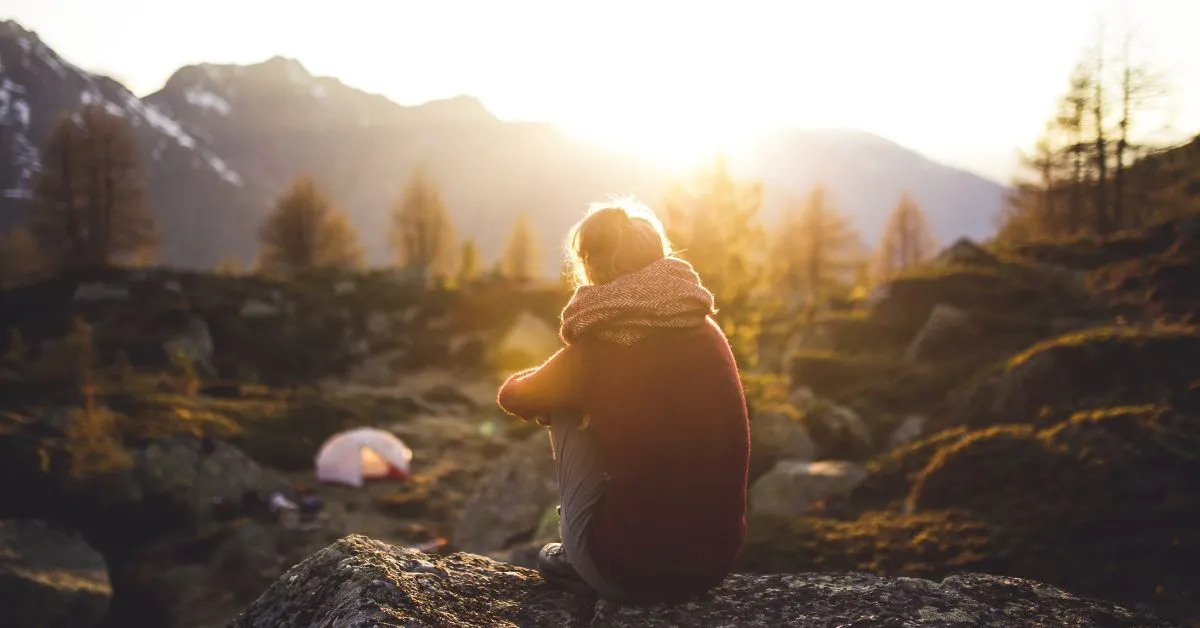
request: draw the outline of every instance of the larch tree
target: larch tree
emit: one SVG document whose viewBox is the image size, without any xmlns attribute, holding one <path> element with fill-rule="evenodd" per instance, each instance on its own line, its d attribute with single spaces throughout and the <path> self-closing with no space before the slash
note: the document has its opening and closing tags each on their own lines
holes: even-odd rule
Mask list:
<svg viewBox="0 0 1200 628">
<path fill-rule="evenodd" d="M 342 268 L 355 268 L 363 265 L 364 255 L 358 235 L 345 213 L 338 209 L 320 189 L 312 176 L 298 176 L 277 203 L 273 213 L 267 218 L 260 231 L 261 248 L 258 262 L 260 271 L 267 274 L 287 277 L 319 269 Z"/>
<path fill-rule="evenodd" d="M 718 311 L 717 319 L 730 341 L 740 364 L 751 369 L 756 364 L 759 338 L 764 320 L 775 309 L 769 294 L 768 240 L 761 221 L 762 187 L 760 183 L 739 181 L 732 174 L 725 159 L 720 157 L 700 169 L 689 179 L 678 182 L 669 189 L 664 202 L 664 222 L 671 242 L 678 255 L 691 263 L 715 298 Z"/>
<path fill-rule="evenodd" d="M 222 257 L 213 270 L 214 274 L 225 276 L 236 276 L 242 274 L 243 270 L 243 263 L 236 257 L 231 255 L 227 255 Z"/>
<path fill-rule="evenodd" d="M 913 198 L 907 193 L 903 193 L 898 204 L 891 214 L 885 226 L 877 252 L 876 263 L 877 275 L 880 280 L 886 280 L 936 255 L 937 243 L 923 212 Z"/>
<path fill-rule="evenodd" d="M 478 278 L 480 271 L 480 263 L 477 245 L 473 239 L 468 239 L 461 243 L 459 261 L 457 271 L 458 284 L 461 286 L 469 284 L 473 282 Z"/>
<path fill-rule="evenodd" d="M 861 242 L 848 217 L 836 207 L 823 185 L 816 185 L 802 202 L 794 202 L 786 207 L 777 237 L 774 257 L 781 265 L 781 278 L 791 294 L 802 299 L 807 311 L 814 312 L 838 286 L 847 287 L 853 282 L 855 266 L 861 257 Z"/>
<path fill-rule="evenodd" d="M 1027 174 L 1020 174 L 1014 177 L 1004 206 L 993 222 L 997 231 L 996 240 L 1000 242 L 1021 242 L 1040 237 L 1054 237 L 1068 232 L 1068 207 L 1061 195 L 1067 175 L 1065 171 L 1065 156 L 1059 149 L 1058 139 L 1062 136 L 1055 124 L 1048 124 L 1045 133 L 1035 143 L 1032 153 L 1021 152 L 1020 163 Z"/>
<path fill-rule="evenodd" d="M 1142 62 L 1132 44 L 1132 33 L 1126 32 L 1120 55 L 1110 59 L 1102 31 L 1073 68 L 1057 114 L 1033 153 L 1023 164 L 1025 171 L 1033 175 L 1017 178 L 1007 207 L 998 218 L 999 241 L 1034 238 L 1074 236 L 1082 234 L 1105 236 L 1119 229 L 1144 226 L 1152 211 L 1144 188 L 1153 186 L 1149 181 L 1129 178 L 1134 160 L 1151 153 L 1153 148 L 1134 141 L 1135 131 L 1165 96 L 1164 79 Z"/>
<path fill-rule="evenodd" d="M 527 213 L 521 213 L 514 224 L 505 247 L 500 263 L 501 276 L 518 281 L 527 282 L 535 279 L 538 275 L 539 253 L 536 240 L 536 234 Z"/>
<path fill-rule="evenodd" d="M 437 184 L 428 175 L 423 166 L 414 168 L 399 197 L 393 207 L 390 240 L 399 265 L 404 268 L 432 276 L 447 276 L 454 263 L 454 231 L 447 208 Z"/>
<path fill-rule="evenodd" d="M 1120 100 L 1117 138 L 1114 153 L 1113 192 L 1113 220 L 1117 229 L 1130 226 L 1142 226 L 1150 217 L 1145 215 L 1144 207 L 1130 204 L 1128 170 L 1133 160 L 1144 155 L 1150 147 L 1134 141 L 1134 133 L 1144 122 L 1143 118 L 1155 109 L 1167 94 L 1166 81 L 1164 77 L 1138 58 L 1134 43 L 1135 33 L 1127 32 L 1123 38 L 1121 54 L 1118 65 L 1118 91 Z"/>
<path fill-rule="evenodd" d="M 1106 62 L 1103 42 L 1101 38 L 1091 53 L 1092 58 L 1090 66 L 1091 76 L 1091 100 L 1090 104 L 1091 126 L 1093 136 L 1092 161 L 1095 177 L 1092 184 L 1094 229 L 1097 234 L 1104 236 L 1109 235 L 1114 228 L 1109 206 L 1109 159 L 1107 125 L 1108 127 L 1108 93 L 1106 89 L 1105 70 Z"/>
<path fill-rule="evenodd" d="M 1068 234 L 1075 234 L 1083 230 L 1086 220 L 1085 199 L 1084 194 L 1087 183 L 1087 167 L 1086 118 L 1092 79 L 1085 65 L 1080 64 L 1074 70 L 1070 80 L 1070 87 L 1062 102 L 1058 122 L 1068 138 L 1066 150 L 1069 154 L 1070 168 L 1066 230 Z"/>
<path fill-rule="evenodd" d="M 140 152 L 134 130 L 126 119 L 108 112 L 100 105 L 92 104 L 58 120 L 40 154 L 41 169 L 33 185 L 34 204 L 30 224 L 31 232 L 48 263 L 59 268 L 97 267 L 143 256 L 158 246 L 155 224 L 145 205 L 145 184 Z"/>
</svg>

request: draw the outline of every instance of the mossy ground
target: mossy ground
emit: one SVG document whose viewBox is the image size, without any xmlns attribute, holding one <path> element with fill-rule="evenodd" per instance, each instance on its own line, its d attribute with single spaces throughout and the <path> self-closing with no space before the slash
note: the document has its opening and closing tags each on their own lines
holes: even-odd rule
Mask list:
<svg viewBox="0 0 1200 628">
<path fill-rule="evenodd" d="M 871 475 L 852 495 L 848 507 L 793 521 L 752 516 L 742 569 L 782 571 L 861 569 L 883 574 L 940 577 L 961 569 L 1031 578 L 1130 606 L 1144 604 L 1174 620 L 1200 621 L 1200 578 L 1191 566 L 1200 556 L 1200 495 L 1194 480 L 1200 473 L 1200 334 L 1180 316 L 1163 318 L 1162 311 L 1197 311 L 1185 278 L 1192 277 L 1200 259 L 1165 230 L 997 252 L 998 264 L 985 267 L 927 267 L 901 277 L 869 316 L 842 317 L 834 327 L 860 334 L 856 340 L 839 339 L 837 352 L 803 351 L 793 361 L 793 384 L 855 408 L 881 434 L 901 412 L 925 413 L 931 418 L 926 438 L 879 455 L 867 464 Z M 908 363 L 899 358 L 932 308 L 942 302 L 966 310 L 979 331 L 956 356 Z M 1074 273 L 1046 267 L 1046 263 L 1080 270 Z"/>
<path fill-rule="evenodd" d="M 1144 603 L 1180 620 L 1200 618 L 1193 596 L 1200 591 L 1200 578 L 1191 566 L 1200 554 L 1200 493 L 1193 480 L 1200 472 L 1200 417 L 1157 404 L 1077 413 L 1068 420 L 1044 429 L 1028 424 L 949 430 L 891 452 L 871 465 L 872 477 L 851 498 L 861 510 L 846 518 L 808 518 L 788 521 L 753 517 L 741 567 L 748 570 L 779 571 L 858 569 L 887 574 L 938 577 L 963 569 L 1029 578 L 1061 586 L 1068 590 L 1130 605 Z"/>
</svg>

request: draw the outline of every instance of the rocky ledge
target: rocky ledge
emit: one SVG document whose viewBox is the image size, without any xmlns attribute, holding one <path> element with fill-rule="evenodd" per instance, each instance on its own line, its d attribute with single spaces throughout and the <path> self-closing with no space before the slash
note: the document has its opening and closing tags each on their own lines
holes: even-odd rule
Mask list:
<svg viewBox="0 0 1200 628">
<path fill-rule="evenodd" d="M 686 604 L 622 607 L 569 594 L 546 584 L 536 572 L 471 554 L 432 556 L 391 546 L 357 535 L 343 538 L 290 569 L 231 624 L 231 628 L 296 628 L 400 626 L 472 627 L 477 626 L 584 626 L 616 628 L 638 626 L 973 626 L 1139 626 L 1171 626 L 1165 621 L 1111 604 L 1074 596 L 1054 587 L 1026 580 L 978 574 L 953 575 L 940 582 L 911 578 L 887 578 L 858 573 L 731 576 L 709 595 Z"/>
</svg>

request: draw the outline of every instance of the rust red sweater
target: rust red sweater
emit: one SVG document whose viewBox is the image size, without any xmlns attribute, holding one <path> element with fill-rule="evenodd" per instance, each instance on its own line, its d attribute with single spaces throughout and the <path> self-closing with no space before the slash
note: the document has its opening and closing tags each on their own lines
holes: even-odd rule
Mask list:
<svg viewBox="0 0 1200 628">
<path fill-rule="evenodd" d="M 619 345 L 587 336 L 561 350 L 540 367 L 513 375 L 500 389 L 497 402 L 506 412 L 528 420 L 564 410 L 586 414 L 605 458 L 610 481 L 586 532 L 597 569 L 609 580 L 628 589 L 669 597 L 708 590 L 728 574 L 744 539 L 749 446 L 748 417 L 740 378 L 728 342 L 715 322 L 689 329 L 665 330 L 632 345 Z"/>
</svg>

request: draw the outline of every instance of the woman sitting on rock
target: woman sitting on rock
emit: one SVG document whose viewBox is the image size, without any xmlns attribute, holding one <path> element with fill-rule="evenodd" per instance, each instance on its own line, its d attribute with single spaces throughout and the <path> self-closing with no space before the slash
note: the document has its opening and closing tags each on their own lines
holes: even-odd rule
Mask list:
<svg viewBox="0 0 1200 628">
<path fill-rule="evenodd" d="M 605 599 L 627 603 L 680 600 L 714 587 L 729 573 L 744 538 L 749 445 L 747 411 L 739 374 L 728 342 L 713 318 L 714 298 L 688 263 L 673 256 L 659 219 L 648 209 L 633 202 L 597 203 L 570 232 L 567 245 L 578 287 L 562 314 L 560 336 L 565 346 L 539 367 L 513 374 L 499 390 L 498 403 L 507 413 L 548 425 L 559 479 L 561 543 L 548 544 L 539 552 L 539 569 L 547 579 L 578 590 L 582 583 Z"/>
</svg>

